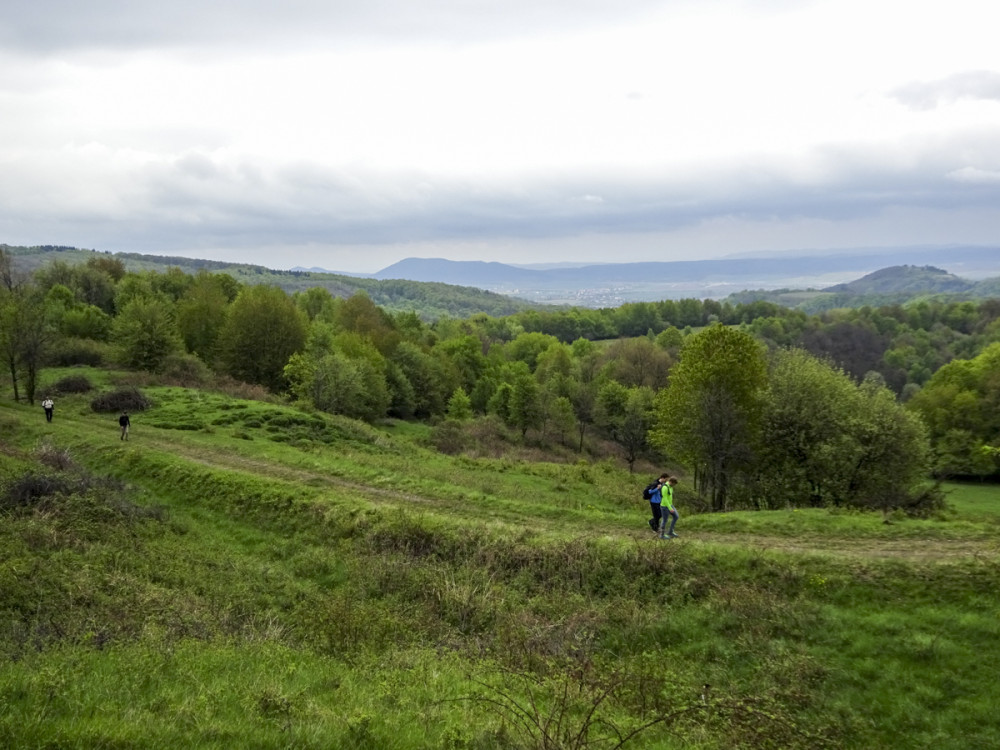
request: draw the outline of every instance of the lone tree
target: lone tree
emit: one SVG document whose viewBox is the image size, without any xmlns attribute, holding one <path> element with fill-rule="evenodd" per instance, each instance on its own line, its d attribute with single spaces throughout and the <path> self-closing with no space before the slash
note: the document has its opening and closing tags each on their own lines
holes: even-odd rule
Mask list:
<svg viewBox="0 0 1000 750">
<path fill-rule="evenodd" d="M 766 360 L 762 345 L 745 332 L 717 324 L 687 338 L 682 349 L 680 361 L 671 371 L 669 386 L 658 394 L 656 404 L 656 425 L 650 432 L 650 443 L 693 469 L 696 490 L 709 498 L 713 511 L 725 510 L 730 492 L 751 468 L 758 444 L 767 382 Z"/>
<path fill-rule="evenodd" d="M 29 403 L 33 405 L 38 377 L 46 351 L 54 337 L 55 331 L 46 309 L 42 291 L 14 270 L 11 256 L 0 247 L 0 353 L 9 372 L 15 400 L 20 400 L 22 382 L 24 394 Z"/>
<path fill-rule="evenodd" d="M 260 285 L 244 287 L 230 307 L 226 321 L 221 330 L 219 341 L 219 354 L 224 367 L 229 374 L 246 382 L 262 385 L 274 392 L 279 392 L 287 386 L 284 369 L 292 354 L 302 350 L 305 344 L 307 331 L 307 317 L 284 291 L 276 287 Z"/>
</svg>

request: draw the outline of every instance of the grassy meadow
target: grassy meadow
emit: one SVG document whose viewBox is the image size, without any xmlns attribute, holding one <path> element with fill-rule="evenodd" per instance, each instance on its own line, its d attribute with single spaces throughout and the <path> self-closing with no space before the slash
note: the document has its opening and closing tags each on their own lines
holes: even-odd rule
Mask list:
<svg viewBox="0 0 1000 750">
<path fill-rule="evenodd" d="M 92 398 L 121 384 L 112 372 L 46 370 L 43 386 L 69 374 L 89 377 L 94 391 L 57 397 L 54 421 L 46 423 L 41 408 L 0 398 L 0 746 L 15 748 L 657 748 L 1000 748 L 1000 565 L 1000 487 L 951 485 L 947 510 L 927 520 L 815 508 L 699 515 L 683 480 L 678 493 L 680 538 L 664 543 L 650 533 L 640 492 L 647 479 L 612 461 L 566 463 L 443 456 L 430 448 L 425 426 L 395 423 L 376 427 L 270 403 L 177 386 L 140 385 L 153 406 L 133 415 L 130 441 L 119 440 L 117 415 L 92 412 Z"/>
</svg>

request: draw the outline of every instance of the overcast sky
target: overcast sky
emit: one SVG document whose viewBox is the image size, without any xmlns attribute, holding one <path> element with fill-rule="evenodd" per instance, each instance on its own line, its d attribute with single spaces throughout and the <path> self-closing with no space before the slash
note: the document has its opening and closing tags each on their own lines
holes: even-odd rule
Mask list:
<svg viewBox="0 0 1000 750">
<path fill-rule="evenodd" d="M 513 262 L 680 260 L 755 251 L 953 243 L 997 244 L 1000 234 L 1000 8 L 990 0 L 198 0 L 5 0 L 0 18 L 0 243 L 47 244 L 258 263 L 277 269 L 300 265 L 369 273 L 409 256 Z"/>
</svg>

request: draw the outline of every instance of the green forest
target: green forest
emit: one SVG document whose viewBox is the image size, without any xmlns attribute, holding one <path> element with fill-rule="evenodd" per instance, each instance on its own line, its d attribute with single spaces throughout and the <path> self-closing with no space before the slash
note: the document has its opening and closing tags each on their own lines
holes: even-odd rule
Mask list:
<svg viewBox="0 0 1000 750">
<path fill-rule="evenodd" d="M 614 309 L 525 309 L 503 316 L 479 310 L 463 317 L 429 315 L 426 308 L 393 311 L 376 303 L 365 288 L 343 290 L 340 297 L 321 285 L 290 292 L 274 284 L 241 282 L 225 272 L 168 270 L 127 271 L 121 257 L 94 254 L 75 264 L 57 258 L 28 272 L 18 270 L 15 253 L 0 250 L 4 287 L 0 341 L 14 399 L 37 400 L 39 374 L 46 366 L 111 365 L 198 385 L 227 380 L 309 409 L 373 422 L 388 418 L 431 422 L 439 449 L 452 453 L 494 451 L 530 445 L 568 455 L 596 455 L 613 445 L 631 468 L 639 461 L 672 462 L 690 472 L 711 508 L 778 507 L 803 501 L 898 508 L 934 502 L 922 479 L 996 477 L 1000 434 L 994 361 L 998 356 L 1000 301 L 916 301 L 912 304 L 838 309 L 812 315 L 764 301 L 736 303 L 691 299 L 626 304 Z M 891 466 L 894 480 L 878 491 L 872 483 Z M 431 285 L 433 295 L 447 292 L 445 285 Z M 376 282 L 422 287 L 418 282 Z"/>
<path fill-rule="evenodd" d="M 336 291 L 322 285 L 291 288 L 210 268 L 127 269 L 121 257 L 98 254 L 28 266 L 0 247 L 0 346 L 7 384 L 0 402 L 0 741 L 11 747 L 703 748 L 990 747 L 1000 743 L 995 675 L 1000 666 L 997 610 L 1000 440 L 1000 301 L 927 299 L 808 313 L 766 301 L 667 300 L 602 309 L 493 306 L 458 288 L 403 282 L 396 305 L 382 304 L 386 281 Z M 664 542 L 648 532 L 642 486 L 663 471 L 678 477 L 679 538 Z M 118 430 L 122 412 L 131 417 L 131 435 Z M 40 408 L 46 398 L 55 403 L 51 422 Z"/>
</svg>

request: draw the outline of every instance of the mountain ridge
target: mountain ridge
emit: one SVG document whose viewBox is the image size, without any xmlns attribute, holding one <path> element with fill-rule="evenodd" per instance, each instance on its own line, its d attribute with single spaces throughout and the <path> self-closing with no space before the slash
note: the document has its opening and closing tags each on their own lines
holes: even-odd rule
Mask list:
<svg viewBox="0 0 1000 750">
<path fill-rule="evenodd" d="M 406 258 L 373 274 L 353 274 L 331 271 L 316 266 L 282 271 L 251 264 L 116 252 L 132 271 L 173 265 L 189 271 L 224 271 L 248 283 L 273 283 L 291 292 L 311 286 L 322 286 L 341 297 L 363 287 L 377 303 L 395 308 L 415 303 L 420 296 L 440 300 L 452 293 L 469 298 L 446 308 L 434 303 L 435 314 L 468 314 L 480 310 L 512 312 L 511 306 L 562 305 L 597 308 L 616 307 L 626 303 L 688 298 L 740 301 L 766 300 L 801 309 L 861 304 L 895 303 L 903 294 L 957 294 L 978 297 L 1000 296 L 1000 247 L 954 246 L 933 247 L 873 248 L 868 254 L 852 251 L 757 257 L 573 265 L 541 263 L 532 268 L 484 260 L 457 261 L 440 258 Z M 80 262 L 96 254 L 113 255 L 61 246 L 14 247 L 1 244 L 29 269 L 52 258 Z M 482 296 L 499 294 L 508 301 L 503 306 Z M 908 269 L 905 280 L 887 269 Z M 411 284 L 436 286 L 419 290 L 402 286 Z"/>
<path fill-rule="evenodd" d="M 732 294 L 749 290 L 806 289 L 819 290 L 856 280 L 883 268 L 909 266 L 918 267 L 946 267 L 955 276 L 987 278 L 1000 275 L 1000 247 L 960 246 L 944 246 L 935 248 L 882 248 L 863 253 L 770 257 L 732 257 L 717 259 L 598 264 L 542 269 L 518 267 L 496 262 L 447 260 L 442 258 L 407 258 L 384 268 L 372 275 L 378 279 L 434 280 L 458 285 L 475 287 L 549 304 L 571 304 L 594 307 L 615 306 L 628 302 L 690 297 L 723 299 Z"/>
<path fill-rule="evenodd" d="M 607 263 L 544 269 L 527 268 L 491 261 L 458 261 L 441 258 L 406 258 L 376 272 L 372 276 L 379 279 L 399 278 L 416 281 L 444 281 L 472 285 L 514 283 L 529 281 L 543 282 L 562 281 L 606 281 L 639 282 L 659 277 L 685 281 L 741 278 L 758 275 L 780 277 L 795 275 L 858 271 L 863 275 L 882 268 L 906 265 L 922 266 L 949 265 L 962 271 L 975 273 L 987 268 L 1000 272 L 1000 247 L 954 246 L 930 249 L 889 249 L 862 255 L 809 255 L 786 257 L 733 257 L 717 259 Z"/>
</svg>

